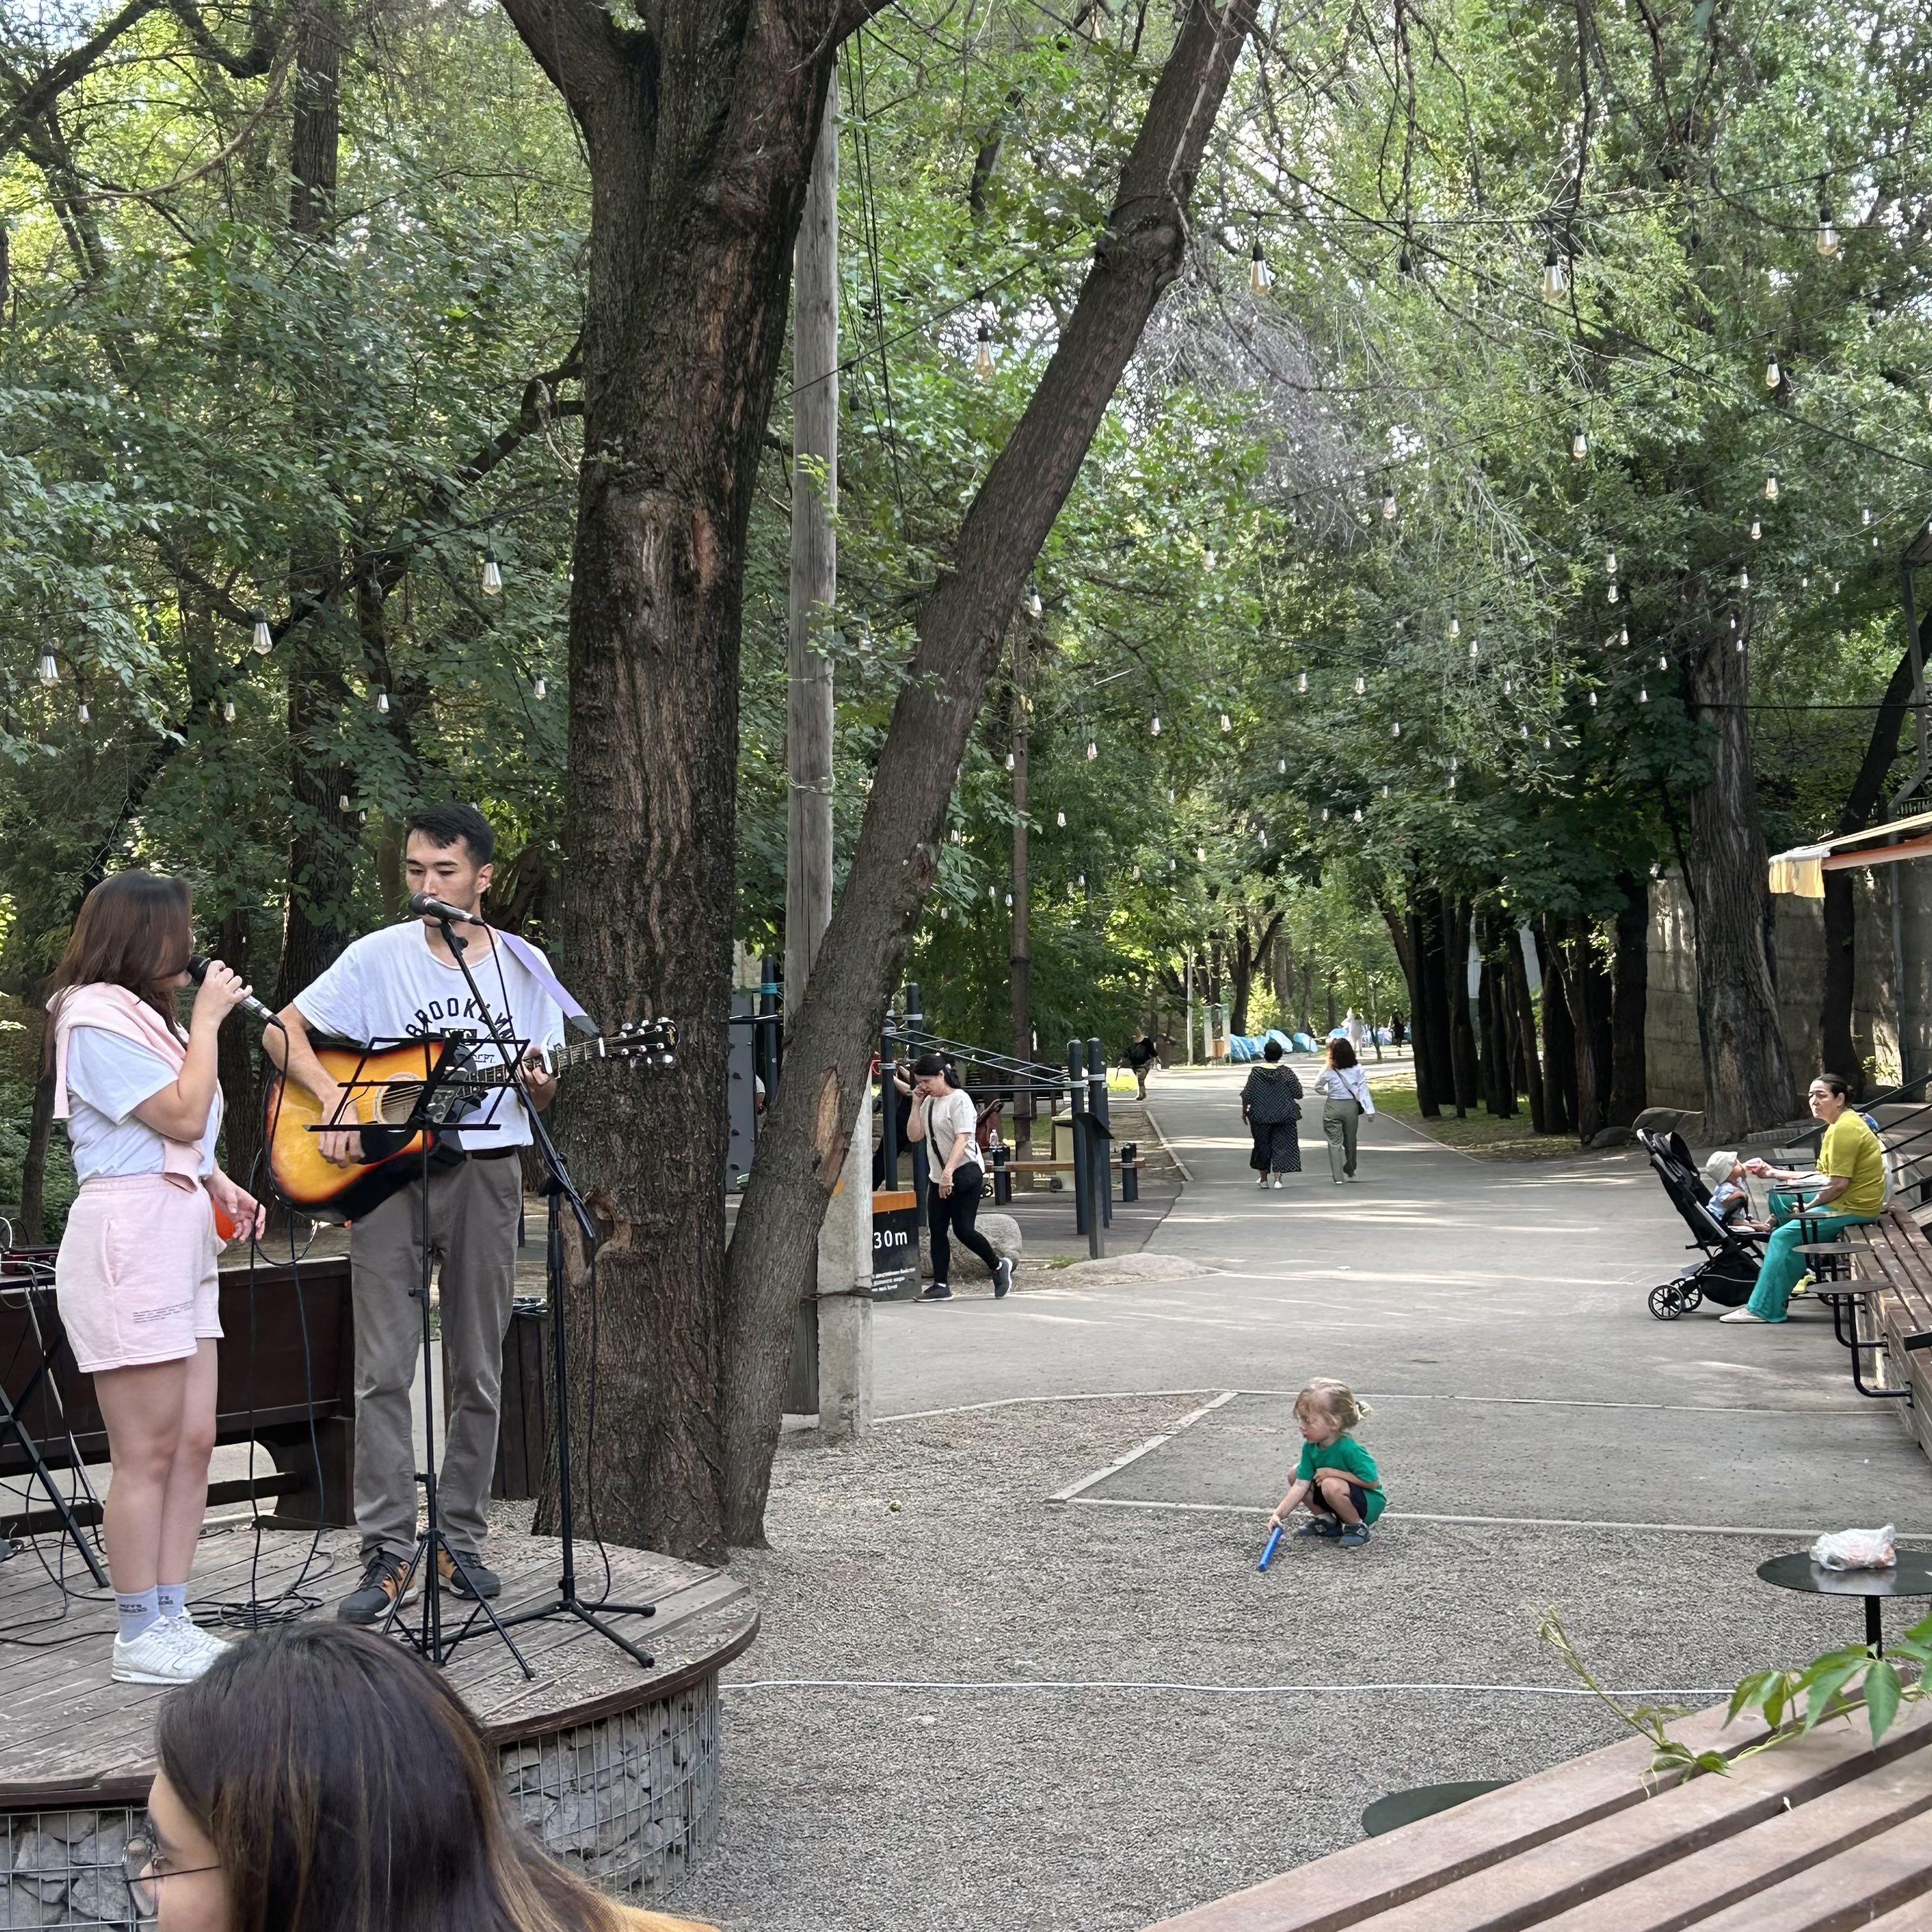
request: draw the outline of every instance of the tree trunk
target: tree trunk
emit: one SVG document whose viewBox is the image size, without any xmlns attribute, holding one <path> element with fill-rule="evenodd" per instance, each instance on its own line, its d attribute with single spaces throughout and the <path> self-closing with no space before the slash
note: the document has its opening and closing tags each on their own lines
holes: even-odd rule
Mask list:
<svg viewBox="0 0 1932 1932">
<path fill-rule="evenodd" d="M 1545 920 L 1538 931 L 1543 980 L 1544 1052 L 1546 1131 L 1556 1134 L 1569 1132 L 1576 1126 L 1576 1030 L 1568 992 L 1564 958 L 1552 939 L 1551 923 Z"/>
<path fill-rule="evenodd" d="M 1011 857 L 1012 904 L 1010 936 L 1010 1011 L 1013 1058 L 1025 1064 L 1034 1061 L 1030 1011 L 1030 833 L 1027 815 L 1030 775 L 1030 740 L 1026 705 L 1028 625 L 1023 616 L 1010 626 L 1012 660 L 1010 748 L 1012 758 Z M 1031 1159 L 1035 1100 L 1030 1089 L 1017 1096 L 1015 1108 L 1015 1158 Z"/>
<path fill-rule="evenodd" d="M 1424 1118 L 1438 1118 L 1444 1102 L 1454 1105 L 1454 1079 L 1449 1062 L 1449 1016 L 1443 986 L 1443 945 L 1441 895 L 1432 891 L 1418 891 L 1412 900 L 1408 918 L 1412 951 L 1415 966 L 1411 1024 L 1419 1111 Z"/>
<path fill-rule="evenodd" d="M 1608 1125 L 1612 1049 L 1610 983 L 1594 944 L 1594 922 L 1580 914 L 1572 922 L 1570 934 L 1564 948 L 1564 986 L 1574 1032 L 1576 1080 L 1575 1126 L 1580 1141 L 1587 1144 Z"/>
<path fill-rule="evenodd" d="M 34 1085 L 28 1140 L 22 1160 L 20 1239 L 25 1246 L 40 1245 L 45 1239 L 45 1181 L 46 1161 L 54 1117 L 55 1082 L 52 1066 L 46 1066 L 40 1074 Z"/>
<path fill-rule="evenodd" d="M 1681 653 L 1688 674 L 1689 694 L 1706 728 L 1708 776 L 1690 795 L 1690 860 L 1695 886 L 1696 987 L 1704 1054 L 1705 1131 L 1722 1144 L 1789 1119 L 1798 1110 L 1776 999 L 1774 964 L 1768 940 L 1771 915 L 1766 850 L 1759 818 L 1748 731 L 1746 658 L 1733 640 L 1748 640 L 1749 612 L 1738 612 L 1738 632 L 1716 632 L 1700 650 Z"/>
<path fill-rule="evenodd" d="M 1648 878 L 1626 872 L 1617 881 L 1624 898 L 1615 922 L 1611 996 L 1612 1060 L 1607 1119 L 1610 1125 L 1629 1128 L 1648 1104 L 1646 1040 L 1650 906 Z"/>
<path fill-rule="evenodd" d="M 728 1264 L 726 1524 L 734 1542 L 760 1540 L 789 1346 L 790 1258 L 809 1249 L 843 1158 L 842 1122 L 866 1070 L 886 994 L 905 956 L 916 914 L 935 873 L 945 810 L 1009 620 L 1155 303 L 1184 261 L 1189 199 L 1208 136 L 1252 22 L 1252 0 L 1232 0 L 1224 12 L 1192 0 L 1125 165 L 1108 226 L 1040 385 L 963 520 L 952 564 L 920 610 L 917 644 L 898 693 L 849 873 L 794 1033 L 790 1067 L 766 1122 Z M 708 289 L 686 286 L 680 305 L 716 328 Z M 785 145 L 767 98 L 760 102 L 763 146 Z M 747 458 L 754 458 L 762 417 L 750 418 Z M 609 872 L 594 863 L 583 869 L 604 890 Z M 729 816 L 704 830 L 722 844 Z M 580 544 L 578 588 L 586 581 Z"/>
<path fill-rule="evenodd" d="M 1851 872 L 1840 871 L 1823 874 L 1824 980 L 1821 1012 L 1821 1051 L 1824 1068 L 1840 1073 L 1851 1082 L 1855 1098 L 1864 1096 L 1864 1066 L 1853 1041 L 1852 1023 L 1856 973 L 1856 908 Z M 1892 674 L 1858 770 L 1833 829 L 1834 836 L 1842 836 L 1867 829 L 1883 796 L 1886 782 L 1896 756 L 1912 691 L 1912 658 L 1907 652 Z"/>
<path fill-rule="evenodd" d="M 1244 917 L 1236 928 L 1232 960 L 1230 1012 L 1228 1030 L 1232 1036 L 1245 1036 L 1248 1031 L 1247 1016 L 1256 961 L 1251 936 Z"/>
<path fill-rule="evenodd" d="M 1479 1064 L 1468 988 L 1468 962 L 1471 916 L 1469 904 L 1444 894 L 1442 898 L 1445 950 L 1443 985 L 1449 1021 L 1448 1036 L 1456 1116 L 1460 1120 L 1479 1103 L 1480 1088 Z"/>
<path fill-rule="evenodd" d="M 1538 1058 L 1534 998 L 1531 993 L 1520 931 L 1510 930 L 1508 935 L 1505 964 L 1509 997 L 1514 1015 L 1523 1087 L 1527 1095 L 1533 1130 L 1539 1134 L 1554 1131 L 1550 1123 L 1548 1098 Z"/>
</svg>

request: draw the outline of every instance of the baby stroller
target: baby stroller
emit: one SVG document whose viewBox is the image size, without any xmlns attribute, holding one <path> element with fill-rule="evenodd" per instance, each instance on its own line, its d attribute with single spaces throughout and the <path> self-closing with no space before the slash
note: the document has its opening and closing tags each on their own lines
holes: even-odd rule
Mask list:
<svg viewBox="0 0 1932 1932">
<path fill-rule="evenodd" d="M 1746 1300 L 1756 1285 L 1763 1250 L 1760 1237 L 1726 1228 L 1708 1211 L 1702 1176 L 1682 1137 L 1676 1132 L 1637 1130 L 1637 1135 L 1668 1197 L 1694 1236 L 1691 1245 L 1702 1251 L 1703 1260 L 1651 1290 L 1648 1305 L 1654 1318 L 1670 1321 L 1696 1309 L 1706 1299 L 1719 1306 L 1733 1308 Z"/>
</svg>

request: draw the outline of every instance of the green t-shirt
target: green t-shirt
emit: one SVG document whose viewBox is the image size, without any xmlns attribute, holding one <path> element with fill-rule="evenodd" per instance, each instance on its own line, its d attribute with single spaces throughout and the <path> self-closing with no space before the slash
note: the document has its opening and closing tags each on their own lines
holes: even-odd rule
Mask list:
<svg viewBox="0 0 1932 1932">
<path fill-rule="evenodd" d="M 1875 1216 L 1880 1214 L 1884 1202 L 1885 1178 L 1882 1147 L 1862 1118 L 1849 1106 L 1826 1129 L 1820 1148 L 1818 1171 L 1833 1178 L 1847 1178 L 1850 1184 L 1836 1199 L 1826 1204 L 1825 1212 Z"/>
<path fill-rule="evenodd" d="M 1378 1466 L 1366 1450 L 1345 1432 L 1325 1448 L 1304 1441 L 1295 1472 L 1296 1480 L 1311 1480 L 1318 1469 L 1336 1469 L 1345 1474 L 1351 1480 L 1361 1486 L 1366 1492 L 1365 1520 L 1372 1525 L 1382 1513 L 1386 1500 L 1379 1486 Z"/>
</svg>

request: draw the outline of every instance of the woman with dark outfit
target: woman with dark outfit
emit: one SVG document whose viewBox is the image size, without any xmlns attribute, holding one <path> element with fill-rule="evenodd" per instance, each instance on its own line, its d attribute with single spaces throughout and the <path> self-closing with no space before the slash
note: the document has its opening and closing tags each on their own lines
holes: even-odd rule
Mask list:
<svg viewBox="0 0 1932 1932">
<path fill-rule="evenodd" d="M 1298 1127 L 1303 1089 L 1293 1070 L 1284 1064 L 1281 1043 L 1271 1039 L 1264 1048 L 1264 1064 L 1252 1067 L 1241 1094 L 1242 1117 L 1250 1127 L 1254 1142 L 1250 1166 L 1257 1170 L 1259 1186 L 1280 1188 L 1282 1175 L 1302 1172 Z"/>
<path fill-rule="evenodd" d="M 938 1054 L 927 1053 L 913 1063 L 915 1094 L 908 1129 L 909 1139 L 928 1142 L 928 1180 L 927 1205 L 934 1279 L 917 1298 L 926 1302 L 952 1298 L 949 1283 L 951 1234 L 983 1262 L 993 1280 L 994 1298 L 1003 1298 L 1012 1286 L 1012 1263 L 1000 1257 L 975 1226 L 985 1178 L 976 1138 L 977 1114 L 969 1094 L 954 1082 L 950 1070 Z"/>
<path fill-rule="evenodd" d="M 1144 1102 L 1146 1098 L 1146 1084 L 1150 1071 L 1160 1063 L 1158 1044 L 1150 1035 L 1143 1033 L 1131 1042 L 1127 1051 L 1127 1063 L 1136 1078 L 1138 1100 Z"/>
<path fill-rule="evenodd" d="M 256 1636 L 228 1650 L 202 1676 L 162 1702 L 155 1730 L 159 1770 L 148 1794 L 149 1831 L 127 1846 L 127 1878 L 137 1916 L 169 1932 L 704 1932 L 688 1922 L 624 1907 L 596 1892 L 543 1852 L 505 1796 L 496 1753 L 441 1676 L 403 1646 L 340 1624 L 302 1624 Z"/>
</svg>

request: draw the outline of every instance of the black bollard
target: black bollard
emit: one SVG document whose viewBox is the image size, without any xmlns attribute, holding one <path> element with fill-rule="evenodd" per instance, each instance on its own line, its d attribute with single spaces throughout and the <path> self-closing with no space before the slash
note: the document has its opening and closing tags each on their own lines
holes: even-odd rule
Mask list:
<svg viewBox="0 0 1932 1932">
<path fill-rule="evenodd" d="M 1137 1143 L 1130 1142 L 1122 1144 L 1120 1150 L 1120 1198 L 1124 1204 L 1136 1203 L 1139 1200 L 1138 1153 Z"/>
<path fill-rule="evenodd" d="M 1112 1204 L 1110 1115 L 1106 1066 L 1102 1044 L 1098 1038 L 1090 1038 L 1087 1043 L 1091 1127 L 1093 1189 L 1102 1229 L 1111 1225 Z"/>
<path fill-rule="evenodd" d="M 1004 1142 L 994 1142 L 990 1150 L 993 1174 L 993 1198 L 995 1204 L 1003 1206 L 1011 1203 L 1012 1178 L 1009 1167 L 1009 1150 Z"/>
</svg>

